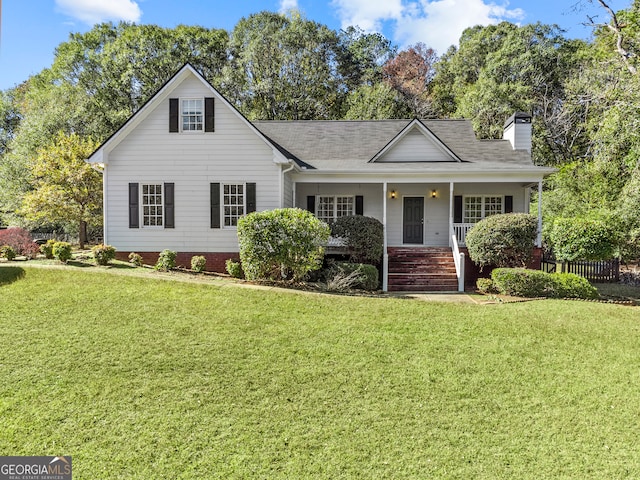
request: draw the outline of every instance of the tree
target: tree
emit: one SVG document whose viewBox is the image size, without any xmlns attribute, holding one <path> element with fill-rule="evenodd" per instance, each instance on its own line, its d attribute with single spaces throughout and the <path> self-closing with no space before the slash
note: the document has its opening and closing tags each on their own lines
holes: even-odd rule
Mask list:
<svg viewBox="0 0 640 480">
<path fill-rule="evenodd" d="M 347 110 L 344 116 L 345 119 L 356 120 L 378 120 L 387 119 L 406 118 L 411 115 L 411 111 L 400 94 L 386 83 L 383 82 L 372 85 L 362 85 L 357 89 L 350 92 L 346 100 L 346 106 Z"/>
<path fill-rule="evenodd" d="M 400 92 L 415 117 L 423 118 L 433 114 L 428 88 L 434 74 L 434 64 L 437 58 L 434 50 L 427 47 L 422 43 L 418 43 L 402 51 L 394 58 L 385 63 L 383 70 L 384 79 L 391 87 Z"/>
<path fill-rule="evenodd" d="M 638 60 L 637 57 L 640 47 L 640 1 L 634 0 L 629 9 L 616 12 L 603 0 L 596 0 L 601 8 L 605 10 L 609 18 L 609 22 L 597 22 L 595 16 L 588 16 L 588 25 L 594 28 L 599 37 L 607 43 L 609 49 L 617 54 L 618 58 L 622 62 L 629 73 L 636 76 L 638 72 L 637 64 Z M 593 0 L 586 0 L 590 4 L 594 4 Z M 578 2 L 578 6 L 584 2 Z"/>
<path fill-rule="evenodd" d="M 233 104 L 250 119 L 285 119 L 289 120 L 338 118 L 344 94 L 341 80 L 337 71 L 338 45 L 337 34 L 324 25 L 305 19 L 295 10 L 289 16 L 268 12 L 261 12 L 240 20 L 232 32 L 229 45 L 230 61 L 225 71 L 224 91 Z"/>
<path fill-rule="evenodd" d="M 87 238 L 87 225 L 101 223 L 102 199 L 102 176 L 84 161 L 97 148 L 97 144 L 90 139 L 84 139 L 75 134 L 67 135 L 60 131 L 51 146 L 42 149 L 30 168 L 34 180 L 34 189 L 24 196 L 20 213 L 32 222 L 69 223 L 73 222 L 78 226 L 80 248 L 84 248 Z"/>
<path fill-rule="evenodd" d="M 349 91 L 353 91 L 361 86 L 378 86 L 383 78 L 383 66 L 397 55 L 397 48 L 389 40 L 379 33 L 366 33 L 358 27 L 350 26 L 339 32 L 339 49 L 338 53 L 339 63 L 339 71 Z"/>
<path fill-rule="evenodd" d="M 464 31 L 458 48 L 452 47 L 436 66 L 436 74 L 432 83 L 432 93 L 435 110 L 439 116 L 463 117 L 472 119 L 477 134 L 482 138 L 502 138 L 504 121 L 515 111 L 525 111 L 534 114 L 533 155 L 535 163 L 554 165 L 573 160 L 575 149 L 583 144 L 572 132 L 584 135 L 583 129 L 567 130 L 566 121 L 576 117 L 558 115 L 564 104 L 564 80 L 582 68 L 580 62 L 583 42 L 565 39 L 557 26 L 536 24 L 519 27 L 506 21 L 499 24 L 485 27 L 477 26 Z"/>
</svg>

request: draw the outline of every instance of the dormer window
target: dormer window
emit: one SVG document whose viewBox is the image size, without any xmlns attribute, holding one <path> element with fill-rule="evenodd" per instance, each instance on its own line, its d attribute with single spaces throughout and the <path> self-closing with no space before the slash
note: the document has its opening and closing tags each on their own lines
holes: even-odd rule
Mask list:
<svg viewBox="0 0 640 480">
<path fill-rule="evenodd" d="M 183 132 L 188 132 L 203 131 L 203 120 L 204 116 L 203 99 L 181 99 L 181 127 Z"/>
</svg>

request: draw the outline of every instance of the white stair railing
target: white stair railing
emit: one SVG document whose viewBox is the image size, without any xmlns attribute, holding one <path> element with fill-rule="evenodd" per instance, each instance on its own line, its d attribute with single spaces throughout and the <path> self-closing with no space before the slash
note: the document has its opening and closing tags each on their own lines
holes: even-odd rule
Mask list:
<svg viewBox="0 0 640 480">
<path fill-rule="evenodd" d="M 458 292 L 464 292 L 465 274 L 465 254 L 461 252 L 460 253 L 457 236 L 454 234 L 452 237 L 452 249 L 458 282 Z"/>
</svg>

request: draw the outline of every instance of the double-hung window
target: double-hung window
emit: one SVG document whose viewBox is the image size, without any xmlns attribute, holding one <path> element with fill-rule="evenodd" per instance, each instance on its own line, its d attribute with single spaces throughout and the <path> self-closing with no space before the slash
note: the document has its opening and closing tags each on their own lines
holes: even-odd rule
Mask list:
<svg viewBox="0 0 640 480">
<path fill-rule="evenodd" d="M 181 116 L 182 132 L 203 132 L 203 122 L 204 114 L 203 99 L 181 99 Z"/>
<path fill-rule="evenodd" d="M 504 196 L 466 196 L 464 199 L 463 222 L 466 223 L 476 223 L 484 218 L 492 215 L 504 213 Z"/>
<path fill-rule="evenodd" d="M 238 219 L 245 214 L 245 184 L 223 184 L 223 209 L 224 227 L 237 226 Z"/>
<path fill-rule="evenodd" d="M 354 214 L 354 196 L 317 196 L 316 217 L 325 222 L 330 223 L 334 222 L 339 218 L 343 216 L 349 216 Z"/>
<path fill-rule="evenodd" d="M 163 226 L 163 213 L 164 209 L 163 194 L 163 184 L 142 184 L 142 194 L 141 198 L 143 227 L 154 226 Z"/>
</svg>

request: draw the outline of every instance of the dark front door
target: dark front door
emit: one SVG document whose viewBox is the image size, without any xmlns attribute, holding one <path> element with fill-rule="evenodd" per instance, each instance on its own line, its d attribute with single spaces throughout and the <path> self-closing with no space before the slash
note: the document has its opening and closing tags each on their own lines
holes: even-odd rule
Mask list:
<svg viewBox="0 0 640 480">
<path fill-rule="evenodd" d="M 424 197 L 404 197 L 403 210 L 403 244 L 423 244 L 424 203 Z"/>
</svg>

